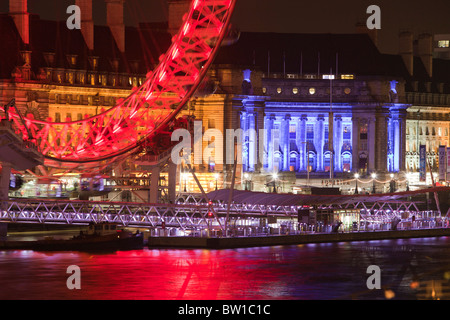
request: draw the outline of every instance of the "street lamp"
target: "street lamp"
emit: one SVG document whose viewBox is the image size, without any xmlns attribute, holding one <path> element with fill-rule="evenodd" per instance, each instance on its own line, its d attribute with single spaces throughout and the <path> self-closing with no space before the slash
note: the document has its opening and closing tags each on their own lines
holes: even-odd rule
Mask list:
<svg viewBox="0 0 450 320">
<path fill-rule="evenodd" d="M 275 171 L 272 175 L 273 179 L 273 183 L 274 187 L 273 188 L 273 192 L 276 193 L 276 181 L 278 177 L 278 175 Z"/>
<path fill-rule="evenodd" d="M 359 175 L 358 173 L 354 173 L 356 174 L 354 175 L 356 184 L 355 189 L 355 194 L 358 194 L 358 181 Z"/>
<path fill-rule="evenodd" d="M 187 183 L 188 175 L 185 171 L 182 175 L 184 182 L 184 192 L 187 192 Z"/>
<path fill-rule="evenodd" d="M 215 189 L 217 192 L 218 188 L 218 183 L 219 173 L 215 173 Z"/>
<path fill-rule="evenodd" d="M 390 183 L 390 193 L 394 193 L 395 191 L 395 186 L 394 175 L 392 172 L 390 175 L 391 180 Z"/>
<path fill-rule="evenodd" d="M 245 188 L 243 188 L 247 191 L 249 190 L 248 186 L 249 174 L 247 173 L 244 174 L 244 178 Z"/>
<path fill-rule="evenodd" d="M 376 192 L 375 184 L 375 180 L 377 176 L 376 173 L 372 173 L 371 175 L 373 182 L 373 186 L 372 193 L 375 194 Z"/>
</svg>

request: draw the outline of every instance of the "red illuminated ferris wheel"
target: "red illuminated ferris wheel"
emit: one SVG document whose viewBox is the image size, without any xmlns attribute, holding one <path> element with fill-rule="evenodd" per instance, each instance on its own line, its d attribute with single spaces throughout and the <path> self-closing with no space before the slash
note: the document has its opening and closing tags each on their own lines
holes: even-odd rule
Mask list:
<svg viewBox="0 0 450 320">
<path fill-rule="evenodd" d="M 24 126 L 19 115 L 11 109 L 9 115 L 26 140 L 33 139 L 45 157 L 45 166 L 66 169 L 86 169 L 98 166 L 99 163 L 111 163 L 135 153 L 143 142 L 156 136 L 169 123 L 174 120 L 192 96 L 202 81 L 222 41 L 226 35 L 236 0 L 193 0 L 178 34 L 172 38 L 172 44 L 166 53 L 160 57 L 159 65 L 152 71 L 148 73 L 145 81 L 139 88 L 134 88 L 128 98 L 118 101 L 117 105 L 95 116 L 72 122 L 46 122 L 27 117 Z"/>
</svg>

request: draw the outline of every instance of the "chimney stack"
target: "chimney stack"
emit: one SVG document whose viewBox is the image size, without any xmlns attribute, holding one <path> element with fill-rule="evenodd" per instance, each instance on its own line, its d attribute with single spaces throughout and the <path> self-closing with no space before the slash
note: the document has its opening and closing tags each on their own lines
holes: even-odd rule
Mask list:
<svg viewBox="0 0 450 320">
<path fill-rule="evenodd" d="M 418 54 L 424 65 L 429 77 L 433 77 L 433 38 L 431 34 L 426 33 L 424 34 L 419 35 L 418 42 Z"/>
<path fill-rule="evenodd" d="M 9 12 L 13 19 L 15 23 L 17 29 L 21 37 L 23 42 L 28 45 L 30 41 L 29 32 L 29 14 L 27 8 L 27 0 L 9 0 Z"/>
<path fill-rule="evenodd" d="M 81 31 L 88 48 L 92 51 L 94 50 L 94 24 L 92 12 L 92 0 L 76 0 L 76 5 L 80 7 L 81 13 Z"/>
<path fill-rule="evenodd" d="M 409 31 L 404 31 L 399 34 L 399 53 L 402 57 L 406 67 L 410 75 L 412 76 L 414 72 L 414 61 L 413 38 L 413 33 Z"/>
<path fill-rule="evenodd" d="M 109 27 L 117 45 L 121 53 L 125 52 L 125 36 L 124 13 L 124 4 L 125 0 L 105 0 L 107 8 L 107 24 Z"/>
<path fill-rule="evenodd" d="M 169 16 L 168 27 L 168 32 L 173 36 L 177 34 L 183 22 L 183 16 L 188 13 L 191 4 L 191 0 L 169 0 L 168 3 Z"/>
</svg>

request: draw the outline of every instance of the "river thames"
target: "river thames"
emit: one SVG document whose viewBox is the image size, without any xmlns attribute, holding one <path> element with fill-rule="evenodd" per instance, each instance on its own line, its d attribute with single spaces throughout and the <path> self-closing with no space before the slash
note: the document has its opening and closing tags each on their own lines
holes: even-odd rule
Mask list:
<svg viewBox="0 0 450 320">
<path fill-rule="evenodd" d="M 362 300 L 395 299 L 409 300 L 424 299 L 449 299 L 450 259 L 450 237 L 352 242 L 214 250 L 144 249 L 140 250 L 94 253 L 68 252 L 0 251 L 0 299 L 53 300 L 99 300 L 284 300 L 316 300 L 355 299 Z M 79 266 L 81 289 L 69 290 L 66 283 L 70 275 L 67 271 L 68 266 Z M 380 268 L 381 289 L 368 289 L 367 280 L 371 275 L 367 268 L 374 265 Z"/>
</svg>

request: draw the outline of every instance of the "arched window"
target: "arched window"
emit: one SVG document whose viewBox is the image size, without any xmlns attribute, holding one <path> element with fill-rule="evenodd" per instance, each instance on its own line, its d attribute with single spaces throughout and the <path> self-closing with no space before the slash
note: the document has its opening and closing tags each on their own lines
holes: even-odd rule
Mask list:
<svg viewBox="0 0 450 320">
<path fill-rule="evenodd" d="M 325 152 L 323 156 L 324 170 L 325 172 L 329 172 L 331 169 L 331 152 L 327 151 L 328 152 Z"/>
<path fill-rule="evenodd" d="M 352 170 L 352 153 L 347 151 L 345 152 L 343 152 L 342 155 L 343 171 L 346 172 L 351 172 Z"/>
<path fill-rule="evenodd" d="M 310 172 L 312 172 L 316 171 L 316 167 L 317 161 L 316 153 L 313 151 L 311 151 L 308 153 L 309 157 L 309 168 Z"/>
<path fill-rule="evenodd" d="M 290 153 L 290 157 L 289 170 L 292 171 L 297 171 L 299 167 L 299 156 L 297 152 L 292 152 Z"/>
</svg>

